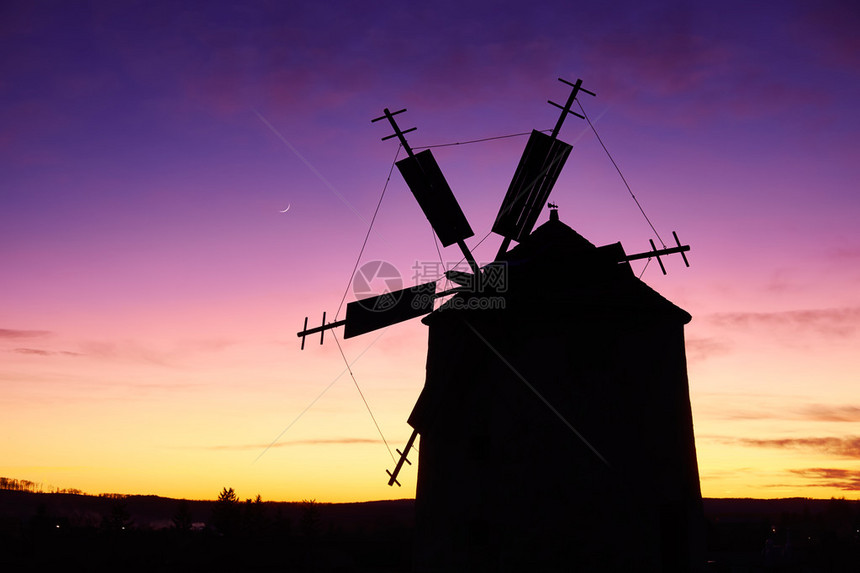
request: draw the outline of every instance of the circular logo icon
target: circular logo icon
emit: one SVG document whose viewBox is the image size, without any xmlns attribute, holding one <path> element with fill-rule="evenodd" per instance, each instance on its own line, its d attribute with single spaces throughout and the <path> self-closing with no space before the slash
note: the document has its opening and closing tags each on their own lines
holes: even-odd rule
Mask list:
<svg viewBox="0 0 860 573">
<path fill-rule="evenodd" d="M 397 269 L 389 262 L 376 260 L 363 264 L 357 271 L 352 282 L 353 292 L 358 300 L 357 302 L 366 309 L 376 312 L 382 312 L 394 306 L 398 301 L 403 284 L 401 276 Z"/>
</svg>

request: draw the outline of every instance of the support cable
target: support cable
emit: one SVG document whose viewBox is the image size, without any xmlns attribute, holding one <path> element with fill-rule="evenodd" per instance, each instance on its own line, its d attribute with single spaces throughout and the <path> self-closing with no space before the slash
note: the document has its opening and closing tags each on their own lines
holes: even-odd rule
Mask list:
<svg viewBox="0 0 860 573">
<path fill-rule="evenodd" d="M 431 229 L 435 247 L 439 258 L 441 268 L 443 269 L 443 276 L 438 278 L 444 278 L 443 290 L 447 290 L 449 284 L 449 280 L 445 272 L 445 262 L 442 255 L 437 236 L 436 237 L 435 231 Z M 465 257 L 462 259 L 465 260 Z"/>
<path fill-rule="evenodd" d="M 417 147 L 413 147 L 414 150 L 425 149 L 429 149 L 462 145 L 485 142 L 490 141 L 523 136 L 530 135 L 532 132 L 524 132 L 522 133 L 518 133 L 498 136 L 494 136 L 472 140 L 432 145 Z M 551 132 L 551 130 L 542 130 L 543 133 Z"/>
<path fill-rule="evenodd" d="M 638 277 L 641 281 L 641 279 L 648 267 L 652 259 L 650 256 L 646 261 L 646 262 L 641 271 Z"/>
<path fill-rule="evenodd" d="M 359 253 L 341 300 L 335 315 L 335 321 L 336 321 L 345 301 L 359 264 L 370 235 L 374 223 L 378 213 L 388 185 L 390 181 L 391 175 L 403 144 L 399 145 L 390 169 L 381 194 L 372 218 L 369 225 L 368 230 Z"/>
<path fill-rule="evenodd" d="M 614 167 L 615 167 L 625 186 L 645 219 L 664 248 L 666 248 L 666 244 L 662 239 L 633 192 L 626 179 L 597 132 L 595 128 L 578 99 L 577 98 L 577 103 L 582 113 L 595 135 L 598 141 L 606 153 Z"/>
<path fill-rule="evenodd" d="M 331 333 L 335 341 L 349 373 L 355 385 L 378 432 L 393 461 L 397 461 L 373 413 L 362 391 L 359 386 L 352 370 L 339 342 L 338 338 L 334 332 Z"/>
<path fill-rule="evenodd" d="M 291 427 L 297 423 L 304 414 L 308 412 L 313 405 L 337 382 L 344 373 L 348 371 L 350 365 L 347 365 L 347 368 L 343 370 L 288 424 L 268 446 L 262 450 L 252 464 L 256 463 L 268 450 L 272 448 Z M 384 333 L 380 333 L 371 343 L 354 358 L 352 364 L 358 361 L 381 337 Z"/>
</svg>

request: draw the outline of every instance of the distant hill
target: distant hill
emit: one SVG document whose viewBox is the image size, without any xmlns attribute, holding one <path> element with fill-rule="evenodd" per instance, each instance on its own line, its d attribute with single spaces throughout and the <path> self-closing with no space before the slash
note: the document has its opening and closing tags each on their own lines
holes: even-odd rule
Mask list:
<svg viewBox="0 0 860 573">
<path fill-rule="evenodd" d="M 414 500 L 408 499 L 357 503 L 259 502 L 235 501 L 226 509 L 216 501 L 182 500 L 152 496 L 109 496 L 0 490 L 0 571 L 38 571 L 69 568 L 93 571 L 350 571 L 382 573 L 411 570 Z M 860 501 L 793 498 L 769 500 L 751 499 L 703 499 L 706 520 L 708 571 L 828 571 L 857 573 L 860 562 Z"/>
<path fill-rule="evenodd" d="M 208 523 L 216 502 L 212 500 L 184 500 L 148 495 L 127 495 L 94 496 L 84 494 L 52 493 L 0 490 L 0 519 L 27 519 L 35 515 L 39 506 L 44 506 L 50 515 L 81 520 L 88 519 L 98 521 L 99 517 L 110 513 L 117 504 L 123 504 L 136 527 L 157 529 L 170 526 L 181 503 L 187 504 L 194 522 Z M 710 519 L 751 520 L 776 520 L 788 514 L 805 515 L 822 519 L 846 513 L 857 517 L 860 512 L 860 500 L 795 498 L 771 499 L 729 498 L 704 498 L 703 503 L 706 517 Z M 411 525 L 413 519 L 414 499 L 401 499 L 348 503 L 314 503 L 326 525 L 351 528 L 365 524 L 386 522 Z M 274 514 L 279 514 L 287 518 L 299 518 L 306 502 L 279 502 L 263 501 L 263 505 Z"/>
<path fill-rule="evenodd" d="M 216 502 L 212 500 L 184 500 L 148 495 L 122 495 L 98 496 L 63 493 L 38 493 L 23 491 L 0 490 L 0 521 L 25 520 L 35 516 L 41 507 L 51 516 L 96 525 L 118 505 L 123 505 L 135 527 L 157 529 L 169 527 L 181 504 L 185 504 L 190 512 L 191 520 L 196 523 L 209 523 Z M 860 500 L 793 498 L 771 499 L 729 498 L 707 498 L 702 501 L 707 519 L 738 521 L 770 520 L 775 522 L 787 515 L 807 516 L 818 521 L 843 519 L 852 522 L 860 517 Z M 386 522 L 410 527 L 413 523 L 414 499 L 400 499 L 350 503 L 314 503 L 324 526 L 351 528 Z M 299 520 L 307 502 L 262 502 L 270 514 L 293 520 Z M 845 514 L 855 519 L 844 518 Z"/>
<path fill-rule="evenodd" d="M 50 570 L 113 571 L 230 571 L 284 572 L 323 571 L 347 571 L 384 573 L 410 571 L 414 500 L 401 500 L 333 504 L 309 502 L 244 502 L 221 503 L 214 501 L 180 500 L 153 496 L 104 496 L 0 490 L 0 571 L 46 571 Z"/>
<path fill-rule="evenodd" d="M 704 498 L 703 503 L 706 516 L 727 515 L 779 515 L 787 513 L 802 513 L 807 511 L 813 514 L 821 514 L 830 511 L 835 507 L 844 507 L 855 512 L 860 510 L 860 500 L 796 498 L 764 499 L 743 498 Z"/>
<path fill-rule="evenodd" d="M 28 520 L 41 511 L 54 518 L 70 520 L 74 523 L 97 525 L 119 505 L 123 506 L 135 528 L 159 529 L 173 527 L 173 520 L 183 503 L 189 510 L 192 522 L 209 524 L 216 502 L 208 500 L 184 500 L 148 495 L 127 495 L 96 496 L 81 494 L 55 493 L 37 493 L 22 491 L 0 490 L 0 523 L 12 520 Z M 352 529 L 382 523 L 411 527 L 413 520 L 414 499 L 351 503 L 312 503 L 319 515 L 320 526 Z M 281 519 L 299 522 L 309 502 L 263 502 L 266 512 Z"/>
</svg>

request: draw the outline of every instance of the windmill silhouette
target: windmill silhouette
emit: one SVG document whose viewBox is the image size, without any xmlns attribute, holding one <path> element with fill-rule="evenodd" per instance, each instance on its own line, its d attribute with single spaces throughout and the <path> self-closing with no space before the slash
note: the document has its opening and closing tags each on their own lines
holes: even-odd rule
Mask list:
<svg viewBox="0 0 860 573">
<path fill-rule="evenodd" d="M 419 434 L 421 438 L 416 496 L 415 570 L 420 571 L 489 571 L 566 570 L 580 565 L 585 570 L 692 571 L 701 564 L 701 500 L 686 369 L 683 328 L 691 316 L 652 290 L 633 274 L 629 261 L 655 257 L 665 275 L 661 256 L 679 253 L 688 267 L 684 246 L 673 232 L 676 246 L 628 255 L 619 243 L 596 247 L 560 221 L 557 205 L 551 204 L 549 222 L 533 228 L 573 147 L 557 138 L 568 114 L 580 93 L 596 94 L 560 78 L 571 90 L 565 105 L 548 102 L 562 110 L 552 132 L 532 131 L 491 230 L 503 238 L 494 262 L 480 267 L 464 241 L 474 234 L 429 148 L 415 154 L 407 141 L 394 116 L 407 110 L 385 111 L 374 122 L 387 119 L 397 137 L 408 156 L 395 163 L 444 247 L 457 244 L 472 271 L 446 273 L 459 286 L 438 293 L 434 281 L 349 303 L 345 319 L 316 326 L 298 331 L 303 346 L 306 338 L 343 325 L 345 339 L 422 315 L 429 328 L 427 373 L 424 387 L 408 421 L 413 430 L 393 470 L 387 470 L 390 485 L 395 485 Z M 435 298 L 454 295 L 434 311 Z"/>
</svg>

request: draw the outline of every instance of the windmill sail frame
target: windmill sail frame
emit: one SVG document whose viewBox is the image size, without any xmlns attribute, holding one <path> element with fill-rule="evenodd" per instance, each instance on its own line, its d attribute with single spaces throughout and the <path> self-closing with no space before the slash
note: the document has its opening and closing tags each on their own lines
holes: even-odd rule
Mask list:
<svg viewBox="0 0 860 573">
<path fill-rule="evenodd" d="M 522 238 L 530 234 L 545 203 L 572 149 L 571 145 L 536 130 L 533 130 L 516 170 L 493 226 L 492 231 L 508 239 L 520 242 Z"/>
<path fill-rule="evenodd" d="M 396 165 L 443 246 L 448 247 L 475 235 L 434 157 L 428 149 L 398 161 Z"/>
</svg>

